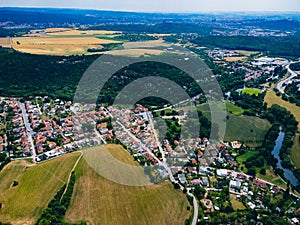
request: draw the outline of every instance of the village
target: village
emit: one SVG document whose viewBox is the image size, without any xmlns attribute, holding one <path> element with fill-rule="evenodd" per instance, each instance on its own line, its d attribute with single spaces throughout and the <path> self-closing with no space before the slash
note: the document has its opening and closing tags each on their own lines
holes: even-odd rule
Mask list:
<svg viewBox="0 0 300 225">
<path fill-rule="evenodd" d="M 179 140 L 172 143 L 158 134 L 154 124 L 152 112 L 142 105 L 138 105 L 133 109 L 119 109 L 113 106 L 96 108 L 96 104 L 84 105 L 85 106 L 74 105 L 69 101 L 64 101 L 59 99 L 53 100 L 47 97 L 35 97 L 30 100 L 24 100 L 20 98 L 1 98 L 1 116 L 0 151 L 6 153 L 11 159 L 26 158 L 31 158 L 37 163 L 74 151 L 97 145 L 111 143 L 121 143 L 125 148 L 141 166 L 152 166 L 151 175 L 160 179 L 153 179 L 154 182 L 170 178 L 173 184 L 178 184 L 185 190 L 190 190 L 201 188 L 207 193 L 198 200 L 202 202 L 204 215 L 217 211 L 226 213 L 239 209 L 246 209 L 257 210 L 270 208 L 270 202 L 286 193 L 285 189 L 269 182 L 246 174 L 238 170 L 238 164 L 234 156 L 230 153 L 229 149 L 239 149 L 242 145 L 237 142 L 225 143 L 219 142 L 213 143 L 206 137 L 184 140 Z M 299 195 L 292 194 L 290 208 L 286 208 L 277 206 L 271 209 L 276 213 L 288 213 L 299 217 L 300 213 L 298 206 Z M 297 218 L 291 217 L 290 221 L 294 224 L 300 223 Z M 10 130 L 5 133 L 5 128 Z"/>
</svg>

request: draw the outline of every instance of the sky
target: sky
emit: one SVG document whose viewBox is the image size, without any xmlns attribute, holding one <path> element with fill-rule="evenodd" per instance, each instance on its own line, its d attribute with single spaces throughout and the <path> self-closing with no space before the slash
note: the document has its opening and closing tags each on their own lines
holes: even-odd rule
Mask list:
<svg viewBox="0 0 300 225">
<path fill-rule="evenodd" d="M 51 0 L 0 0 L 0 6 L 23 7 L 40 7 L 63 8 L 79 8 L 90 9 L 109 10 L 128 11 L 151 12 L 201 12 L 224 11 L 289 11 L 300 12 L 300 0 L 122 0 Z"/>
</svg>

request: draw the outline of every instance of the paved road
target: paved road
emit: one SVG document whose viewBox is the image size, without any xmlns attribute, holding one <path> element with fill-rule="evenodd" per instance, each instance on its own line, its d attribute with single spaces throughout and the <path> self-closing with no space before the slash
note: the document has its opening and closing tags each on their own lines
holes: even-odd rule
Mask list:
<svg viewBox="0 0 300 225">
<path fill-rule="evenodd" d="M 150 125 L 154 135 L 155 140 L 162 155 L 164 167 L 167 171 L 169 175 L 169 177 L 172 182 L 176 182 L 176 181 L 169 166 L 168 165 L 165 158 L 165 153 L 157 136 L 157 133 L 153 123 L 152 117 L 152 113 L 150 112 L 147 113 L 147 114 L 149 122 Z M 191 193 L 190 192 L 191 188 L 190 190 L 189 188 L 187 194 L 193 198 L 193 205 L 194 211 L 192 225 L 196 225 L 198 220 L 198 204 L 197 200 L 193 194 Z M 179 184 L 182 191 L 185 188 Z"/>
<path fill-rule="evenodd" d="M 257 179 L 261 180 L 267 184 L 271 186 L 272 186 L 276 185 L 263 179 L 257 178 Z M 298 198 L 300 198 L 300 194 L 296 193 L 294 193 L 290 192 L 290 194 Z M 249 180 L 250 177 L 252 177 L 242 172 L 237 172 L 242 174 L 248 177 L 246 178 Z M 277 185 L 282 191 L 283 191 L 287 190 L 283 188 Z M 228 171 L 235 172 L 237 171 L 230 170 Z"/>
<path fill-rule="evenodd" d="M 280 93 L 284 94 L 285 88 L 284 84 L 286 84 L 294 78 L 298 76 L 298 74 L 292 70 L 290 68 L 290 64 L 294 63 L 298 63 L 297 62 L 293 62 L 291 63 L 285 67 L 288 71 L 288 72 L 290 75 L 286 78 L 281 79 L 278 83 L 275 84 L 275 88 L 279 90 Z"/>
<path fill-rule="evenodd" d="M 31 151 L 33 160 L 35 161 L 35 159 L 37 155 L 35 149 L 32 135 L 35 133 L 31 128 L 28 118 L 24 103 L 22 103 L 18 101 L 17 102 L 19 105 L 22 111 L 23 120 L 25 125 L 26 130 L 28 138 L 28 140 L 30 144 Z"/>
<path fill-rule="evenodd" d="M 108 144 L 107 143 L 100 133 L 98 131 L 95 127 L 94 130 L 96 134 L 101 140 L 104 144 Z"/>
<path fill-rule="evenodd" d="M 161 151 L 163 162 L 166 162 L 165 153 L 165 151 L 164 151 L 158 138 L 156 130 L 155 130 L 152 118 L 152 113 L 150 112 L 148 112 L 147 115 L 149 122 L 150 125 L 154 135 L 155 140 L 158 146 L 160 153 Z"/>
<path fill-rule="evenodd" d="M 187 188 L 187 194 L 191 197 L 193 198 L 193 202 L 194 212 L 193 216 L 192 225 L 196 225 L 198 221 L 198 214 L 199 208 L 197 200 L 195 196 L 190 192 L 191 190 L 191 188 Z"/>
<path fill-rule="evenodd" d="M 135 140 L 141 144 L 154 159 L 156 159 L 159 165 L 164 167 L 166 171 L 167 171 L 169 175 L 169 179 L 174 183 L 178 183 L 174 177 L 170 168 L 166 162 L 165 160 L 161 161 L 153 154 L 151 150 L 146 147 L 141 141 L 140 139 L 139 139 L 130 132 L 117 118 L 116 121 L 123 129 L 126 132 Z M 189 192 L 192 189 L 189 189 L 187 194 L 193 198 L 193 202 L 194 212 L 193 218 L 192 225 L 196 225 L 197 224 L 198 216 L 198 205 L 197 200 L 193 194 Z M 151 112 L 148 112 L 147 114 L 150 124 L 151 127 L 154 133 L 155 137 L 156 140 L 160 150 L 163 152 L 163 150 L 159 141 L 158 140 L 154 127 L 151 115 Z M 113 119 L 113 115 L 107 110 L 106 111 Z M 180 183 L 179 185 L 181 190 L 185 189 L 184 188 Z"/>
</svg>

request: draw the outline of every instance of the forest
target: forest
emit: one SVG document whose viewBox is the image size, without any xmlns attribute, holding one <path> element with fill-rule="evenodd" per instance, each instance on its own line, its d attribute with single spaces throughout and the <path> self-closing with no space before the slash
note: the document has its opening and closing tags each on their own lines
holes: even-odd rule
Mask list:
<svg viewBox="0 0 300 225">
<path fill-rule="evenodd" d="M 216 47 L 228 49 L 237 50 L 259 51 L 272 56 L 279 56 L 295 58 L 299 57 L 300 47 L 300 36 L 294 36 L 289 38 L 267 37 L 269 38 L 263 37 L 241 36 L 202 36 L 191 41 L 200 46 Z"/>
</svg>

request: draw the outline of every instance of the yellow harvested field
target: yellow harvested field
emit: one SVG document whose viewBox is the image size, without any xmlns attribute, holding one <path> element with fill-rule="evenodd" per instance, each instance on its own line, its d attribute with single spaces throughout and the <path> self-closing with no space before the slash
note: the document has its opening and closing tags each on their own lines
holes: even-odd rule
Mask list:
<svg viewBox="0 0 300 225">
<path fill-rule="evenodd" d="M 62 32 L 72 30 L 72 28 L 47 28 L 46 27 L 45 32 L 49 33 L 58 32 Z"/>
<path fill-rule="evenodd" d="M 58 56 L 73 55 L 79 55 L 84 54 L 88 55 L 93 54 L 97 54 L 97 52 L 93 53 L 86 52 L 88 48 L 102 48 L 99 46 L 94 46 L 70 45 L 25 45 L 21 47 L 23 48 L 16 47 L 14 49 L 24 53 L 27 53 L 41 55 L 54 55 Z"/>
<path fill-rule="evenodd" d="M 23 45 L 97 45 L 113 43 L 120 43 L 117 41 L 101 39 L 93 37 L 87 37 L 83 38 L 77 37 L 63 38 L 51 37 L 33 38 L 23 37 L 19 37 L 17 38 L 13 38 L 13 46 L 16 47 L 20 47 Z M 16 43 L 19 42 L 19 44 Z"/>
<path fill-rule="evenodd" d="M 10 38 L 0 38 L 0 46 L 4 47 L 5 48 L 10 48 L 11 47 L 10 44 Z"/>
<path fill-rule="evenodd" d="M 46 35 L 42 33 L 32 33 L 30 34 L 25 34 L 21 36 L 23 37 L 45 37 Z"/>
<path fill-rule="evenodd" d="M 18 51 L 26 53 L 35 54 L 63 55 L 84 54 L 89 54 L 87 51 L 88 48 L 102 48 L 101 44 L 120 43 L 117 41 L 101 39 L 94 37 L 87 37 L 83 38 L 77 37 L 64 38 L 56 37 L 18 37 L 13 39 L 13 48 Z"/>
<path fill-rule="evenodd" d="M 65 217 L 65 221 L 74 223 L 83 222 L 87 222 L 87 224 L 95 224 L 110 225 L 114 224 L 123 225 L 150 225 L 154 224 L 167 225 L 182 225 L 186 219 L 190 216 L 191 212 L 187 210 L 188 202 L 186 196 L 179 190 L 175 190 L 169 181 L 165 181 L 159 184 L 143 186 L 128 186 L 115 183 L 104 178 L 97 173 L 88 165 L 86 161 L 82 158 L 75 170 L 76 178 L 72 200 Z M 136 164 L 133 160 L 132 156 L 118 145 L 107 145 L 108 151 L 120 160 L 127 163 L 132 162 Z M 99 149 L 101 152 L 101 145 Z"/>
<path fill-rule="evenodd" d="M 242 56 L 238 57 L 225 57 L 224 59 L 228 62 L 232 62 L 241 61 L 247 58 L 248 57 Z"/>
<path fill-rule="evenodd" d="M 269 108 L 270 107 L 274 104 L 276 104 L 280 106 L 285 108 L 292 113 L 298 122 L 298 129 L 300 132 L 300 107 L 299 107 L 296 105 L 289 102 L 285 101 L 279 96 L 276 95 L 274 91 L 271 90 L 272 88 L 268 90 L 264 99 L 264 100 L 267 104 Z"/>
</svg>

